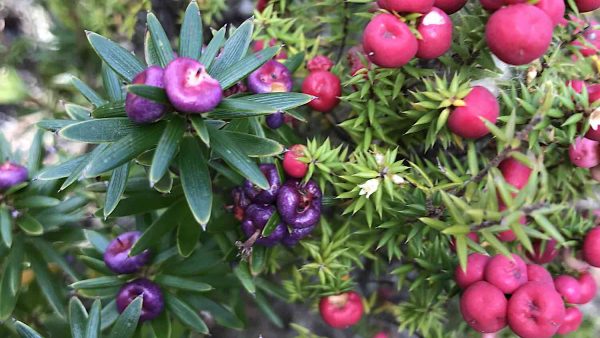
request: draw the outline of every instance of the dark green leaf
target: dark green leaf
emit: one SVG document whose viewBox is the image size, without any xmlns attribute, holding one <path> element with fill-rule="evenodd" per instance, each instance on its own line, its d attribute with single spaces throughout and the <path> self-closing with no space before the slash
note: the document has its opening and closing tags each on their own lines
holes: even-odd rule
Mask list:
<svg viewBox="0 0 600 338">
<path fill-rule="evenodd" d="M 177 318 L 184 324 L 189 327 L 196 332 L 203 334 L 208 334 L 209 332 L 207 327 L 203 320 L 199 316 L 196 311 L 187 304 L 173 295 L 169 294 L 165 294 L 165 300 L 167 307 L 173 315 Z"/>
<path fill-rule="evenodd" d="M 283 321 L 270 305 L 268 301 L 262 294 L 263 293 L 257 293 L 255 299 L 256 302 L 259 308 L 274 325 L 280 328 L 283 328 Z"/>
<path fill-rule="evenodd" d="M 151 35 L 149 31 L 147 31 L 145 35 L 144 42 L 145 59 L 148 66 L 155 65 L 161 66 L 160 65 L 160 58 L 159 58 L 157 50 L 152 39 Z"/>
<path fill-rule="evenodd" d="M 227 40 L 219 57 L 210 68 L 209 73 L 211 74 L 218 75 L 240 60 L 245 56 L 251 41 L 252 41 L 253 25 L 253 19 L 248 19 L 241 25 L 234 32 Z"/>
<path fill-rule="evenodd" d="M 71 297 L 69 304 L 69 321 L 71 332 L 72 338 L 84 338 L 87 321 L 87 312 L 84 306 L 81 302 L 77 297 Z"/>
<path fill-rule="evenodd" d="M 42 338 L 42 336 L 36 331 L 27 325 L 19 321 L 15 321 L 15 327 L 17 331 L 21 338 Z"/>
<path fill-rule="evenodd" d="M 233 132 L 223 130 L 222 132 L 234 143 L 238 145 L 243 152 L 248 156 L 253 157 L 273 156 L 281 154 L 284 150 L 284 146 L 275 141 L 265 138 L 243 133 Z"/>
<path fill-rule="evenodd" d="M 54 120 L 43 120 L 39 122 L 36 123 L 36 126 L 42 129 L 52 132 L 56 132 L 60 130 L 60 129 L 72 124 L 76 123 L 78 121 L 68 120 L 62 120 L 56 119 Z"/>
<path fill-rule="evenodd" d="M 15 206 L 19 208 L 45 208 L 52 207 L 58 205 L 61 201 L 55 198 L 44 196 L 29 196 L 22 199 L 15 201 Z"/>
<path fill-rule="evenodd" d="M 78 164 L 71 172 L 67 178 L 63 183 L 60 190 L 64 190 L 72 184 L 76 182 L 81 176 L 86 167 L 90 162 L 94 158 L 108 147 L 108 144 L 100 144 L 90 153 L 83 155 L 82 160 Z"/>
<path fill-rule="evenodd" d="M 134 334 L 137 327 L 139 318 L 141 314 L 143 301 L 143 297 L 138 295 L 125 309 L 120 315 L 112 328 L 108 337 L 111 338 L 131 338 Z"/>
<path fill-rule="evenodd" d="M 52 275 L 48 268 L 47 262 L 34 250 L 30 248 L 27 254 L 33 271 L 35 275 L 35 280 L 54 312 L 62 318 L 66 317 L 65 309 L 64 309 L 61 292 L 59 286 L 58 286 L 56 277 Z"/>
<path fill-rule="evenodd" d="M 109 67 L 103 61 L 102 66 L 102 74 L 103 84 L 106 91 L 111 101 L 119 101 L 125 99 L 124 94 L 122 89 L 122 85 L 121 81 L 116 73 Z"/>
<path fill-rule="evenodd" d="M 217 322 L 217 323 L 226 327 L 239 330 L 244 328 L 244 324 L 237 316 L 234 312 L 220 304 L 211 300 L 207 298 L 196 294 L 192 295 L 186 295 L 186 299 L 191 305 L 204 311 L 208 311 L 213 315 Z"/>
<path fill-rule="evenodd" d="M 263 229 L 262 234 L 262 236 L 266 237 L 270 236 L 280 222 L 280 216 L 278 212 L 274 212 Z"/>
<path fill-rule="evenodd" d="M 267 93 L 265 94 L 259 94 L 244 96 L 243 99 L 251 101 L 269 106 L 273 108 L 277 111 L 287 111 L 293 108 L 301 106 L 310 102 L 313 98 L 312 96 L 300 93 Z"/>
<path fill-rule="evenodd" d="M 135 76 L 144 70 L 143 64 L 131 53 L 112 41 L 92 32 L 87 32 L 88 40 L 96 52 L 104 62 L 118 74 L 129 82 L 131 82 Z"/>
<path fill-rule="evenodd" d="M 206 123 L 204 119 L 200 117 L 196 116 L 194 116 L 190 118 L 192 125 L 197 134 L 203 142 L 207 147 L 210 147 L 210 138 Z"/>
<path fill-rule="evenodd" d="M 179 55 L 183 57 L 187 57 L 198 60 L 200 59 L 203 40 L 202 23 L 200 11 L 196 2 L 192 0 L 186 9 L 180 34 L 179 51 Z"/>
<path fill-rule="evenodd" d="M 67 262 L 64 256 L 57 251 L 50 243 L 43 239 L 35 238 L 33 241 L 36 250 L 44 257 L 46 261 L 55 263 L 66 273 L 72 278 L 76 280 L 78 279 L 78 275 L 73 269 L 70 263 Z"/>
<path fill-rule="evenodd" d="M 97 251 L 103 254 L 105 251 L 109 243 L 109 240 L 105 237 L 99 233 L 95 231 L 86 229 L 85 231 L 84 229 L 84 235 L 85 237 L 92 245 Z"/>
<path fill-rule="evenodd" d="M 132 255 L 137 255 L 146 249 L 156 245 L 164 236 L 167 233 L 176 225 L 176 220 L 183 211 L 182 211 L 185 207 L 185 203 L 182 201 L 175 204 L 168 209 L 147 229 L 133 246 L 130 253 Z"/>
<path fill-rule="evenodd" d="M 65 105 L 65 110 L 67 114 L 72 120 L 81 121 L 89 120 L 91 115 L 91 111 L 88 109 L 82 106 L 76 104 L 68 103 L 66 104 Z"/>
<path fill-rule="evenodd" d="M 112 174 L 108 185 L 103 213 L 105 219 L 114 211 L 118 204 L 124 192 L 126 187 L 129 174 L 130 166 L 130 162 L 126 162 L 126 163 L 115 169 Z"/>
<path fill-rule="evenodd" d="M 149 179 L 151 186 L 154 186 L 167 172 L 172 160 L 176 154 L 181 140 L 184 134 L 186 125 L 184 119 L 175 116 L 173 119 L 169 121 L 160 139 L 153 158 L 150 170 Z"/>
<path fill-rule="evenodd" d="M 208 170 L 207 161 L 204 156 L 203 150 L 195 138 L 191 137 L 185 137 L 182 143 L 179 159 L 180 176 L 186 199 L 195 219 L 202 225 L 207 224 L 211 214 L 212 204 L 212 184 L 210 175 Z"/>
<path fill-rule="evenodd" d="M 26 233 L 29 235 L 36 236 L 43 234 L 44 230 L 42 224 L 36 219 L 28 214 L 25 214 L 16 220 L 17 225 Z"/>
<path fill-rule="evenodd" d="M 130 134 L 134 129 L 139 128 L 127 118 L 108 118 L 104 119 L 95 119 L 72 124 L 60 130 L 59 135 L 67 139 L 77 141 L 89 143 L 98 143 L 115 142 Z"/>
<path fill-rule="evenodd" d="M 12 222 L 10 214 L 8 210 L 5 206 L 0 206 L 0 233 L 2 240 L 8 249 L 12 246 Z"/>
<path fill-rule="evenodd" d="M 223 45 L 225 41 L 225 36 L 226 30 L 223 26 L 213 37 L 204 51 L 201 56 L 200 61 L 208 70 L 213 62 L 217 54 Z"/>
<path fill-rule="evenodd" d="M 254 54 L 248 55 L 226 69 L 215 74 L 215 78 L 219 81 L 223 89 L 229 88 L 237 83 L 268 61 L 279 52 L 279 47 L 270 47 Z"/>
<path fill-rule="evenodd" d="M 162 274 L 156 277 L 155 282 L 161 285 L 166 287 L 170 287 L 182 290 L 197 292 L 204 292 L 212 290 L 213 288 L 211 285 L 201 282 L 190 279 Z"/>
<path fill-rule="evenodd" d="M 6 320 L 11 314 L 16 304 L 17 296 L 21 283 L 22 272 L 24 253 L 24 247 L 22 237 L 16 237 L 5 264 L 0 283 L 0 320 Z"/>
<path fill-rule="evenodd" d="M 107 303 L 103 308 L 101 312 L 101 325 L 100 323 L 101 330 L 104 330 L 109 327 L 116 321 L 120 314 L 118 312 L 115 299 L 113 299 L 113 300 Z"/>
<path fill-rule="evenodd" d="M 78 281 L 69 286 L 75 289 L 89 289 L 104 288 L 121 286 L 125 282 L 117 276 L 104 276 L 100 277 L 94 278 Z"/>
<path fill-rule="evenodd" d="M 153 13 L 148 13 L 147 18 L 147 26 L 153 43 L 156 49 L 157 54 L 159 58 L 161 66 L 165 67 L 174 57 L 173 51 L 170 45 L 170 42 L 162 26 L 156 17 Z"/>
<path fill-rule="evenodd" d="M 35 132 L 35 134 L 30 146 L 27 161 L 27 167 L 30 175 L 37 173 L 41 165 L 43 154 L 43 143 L 42 145 L 44 130 L 38 129 Z"/>
<path fill-rule="evenodd" d="M 71 79 L 73 86 L 92 104 L 97 107 L 101 106 L 107 103 L 102 97 L 86 84 L 78 78 L 73 76 Z"/>
<path fill-rule="evenodd" d="M 207 114 L 207 117 L 215 119 L 227 119 L 246 118 L 251 117 L 271 114 L 277 111 L 275 108 L 262 104 L 250 101 L 243 98 L 227 98 L 222 101 L 215 109 Z"/>
<path fill-rule="evenodd" d="M 256 293 L 256 289 L 253 278 L 250 273 L 248 263 L 242 261 L 239 265 L 235 267 L 233 271 L 236 276 L 240 281 L 243 286 L 249 293 L 254 294 Z"/>
<path fill-rule="evenodd" d="M 159 87 L 152 86 L 146 85 L 135 84 L 126 86 L 126 90 L 134 94 L 142 97 L 159 103 L 168 104 L 169 100 L 164 89 Z"/>
<path fill-rule="evenodd" d="M 200 236 L 201 230 L 201 226 L 191 219 L 186 219 L 181 221 L 180 222 L 177 232 L 177 247 L 180 255 L 184 257 L 188 257 L 194 250 L 198 242 Z"/>
<path fill-rule="evenodd" d="M 284 64 L 292 74 L 301 66 L 304 60 L 305 56 L 306 55 L 302 52 L 295 54 L 287 59 L 284 63 Z"/>
<path fill-rule="evenodd" d="M 165 197 L 157 193 L 140 193 L 121 200 L 115 210 L 111 213 L 111 217 L 120 217 L 138 214 L 165 208 L 173 204 L 178 199 L 180 195 L 171 194 Z"/>
<path fill-rule="evenodd" d="M 151 321 L 152 330 L 156 338 L 170 338 L 172 334 L 172 325 L 170 317 L 169 319 L 168 311 L 163 311 L 158 317 Z"/>
<path fill-rule="evenodd" d="M 118 101 L 116 102 L 111 102 L 98 107 L 92 111 L 92 116 L 95 118 L 103 118 L 122 117 L 126 117 L 125 106 L 125 101 Z"/>
<path fill-rule="evenodd" d="M 100 338 L 101 307 L 101 301 L 98 299 L 94 301 L 89 314 L 89 319 L 87 323 L 86 330 L 85 338 Z"/>
</svg>

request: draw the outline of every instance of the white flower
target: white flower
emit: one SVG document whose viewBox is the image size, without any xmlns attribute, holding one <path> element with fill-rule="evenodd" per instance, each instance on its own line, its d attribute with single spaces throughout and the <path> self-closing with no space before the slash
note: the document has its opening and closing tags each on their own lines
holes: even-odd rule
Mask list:
<svg viewBox="0 0 600 338">
<path fill-rule="evenodd" d="M 383 165 L 384 163 L 385 157 L 384 155 L 380 153 L 376 153 L 375 156 L 376 163 L 379 165 Z"/>
<path fill-rule="evenodd" d="M 365 195 L 368 199 L 373 193 L 377 191 L 380 184 L 380 180 L 377 178 L 373 178 L 375 179 L 371 179 L 360 185 L 357 186 L 361 189 L 359 195 Z"/>
<path fill-rule="evenodd" d="M 404 178 L 399 175 L 395 174 L 392 177 L 393 184 L 394 183 L 398 185 L 403 184 L 406 182 Z"/>
<path fill-rule="evenodd" d="M 600 125 L 600 108 L 596 108 L 590 115 L 589 120 L 590 128 L 594 130 L 597 130 Z"/>
</svg>

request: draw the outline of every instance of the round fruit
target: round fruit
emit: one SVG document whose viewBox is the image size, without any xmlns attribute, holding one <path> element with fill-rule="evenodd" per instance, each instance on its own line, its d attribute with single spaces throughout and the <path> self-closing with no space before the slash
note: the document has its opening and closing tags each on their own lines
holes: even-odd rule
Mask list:
<svg viewBox="0 0 600 338">
<path fill-rule="evenodd" d="M 600 227 L 596 227 L 588 232 L 584 240 L 582 252 L 583 259 L 589 264 L 595 267 L 600 267 Z"/>
<path fill-rule="evenodd" d="M 527 267 L 524 261 L 518 256 L 512 253 L 512 259 L 500 254 L 491 258 L 486 267 L 484 273 L 486 281 L 497 287 L 506 294 L 510 294 L 522 285 L 527 283 Z"/>
<path fill-rule="evenodd" d="M 437 8 L 433 7 L 430 12 L 421 17 L 418 24 L 417 29 L 421 35 L 421 39 L 418 40 L 418 50 L 416 56 L 422 59 L 434 59 L 439 57 L 446 53 L 450 48 L 452 43 L 453 27 L 452 19 L 443 11 Z"/>
<path fill-rule="evenodd" d="M 545 12 L 535 6 L 526 4 L 516 4 L 501 9 L 495 12 L 489 19 L 486 28 L 486 40 L 491 51 L 501 60 L 506 63 L 513 65 L 523 65 L 529 63 L 545 54 L 552 40 L 553 28 L 553 23 Z"/>
<path fill-rule="evenodd" d="M 576 5 L 580 13 L 581 12 L 590 12 L 600 8 L 600 0 L 575 0 Z"/>
<path fill-rule="evenodd" d="M 273 129 L 277 129 L 283 125 L 285 118 L 284 113 L 282 112 L 277 112 L 272 114 L 271 114 L 266 117 L 266 122 L 269 128 Z"/>
<path fill-rule="evenodd" d="M 291 177 L 296 178 L 303 178 L 306 174 L 308 170 L 308 164 L 299 160 L 301 158 L 305 156 L 304 153 L 306 149 L 304 145 L 297 144 L 290 147 L 284 155 L 283 164 L 283 168 L 286 174 Z"/>
<path fill-rule="evenodd" d="M 517 239 L 516 235 L 513 230 L 508 229 L 510 230 L 501 231 L 501 232 L 497 234 L 497 237 L 500 241 L 505 242 L 512 242 L 516 240 Z"/>
<path fill-rule="evenodd" d="M 573 304 L 579 304 L 581 295 L 581 288 L 578 280 L 571 276 L 567 275 L 561 275 L 555 278 L 554 283 L 555 288 L 561 295 L 565 300 L 565 302 Z"/>
<path fill-rule="evenodd" d="M 597 54 L 600 50 L 600 30 L 592 28 L 587 28 L 589 29 L 585 30 L 581 36 L 583 38 L 584 42 L 577 40 L 572 43 L 572 45 L 577 47 L 579 51 L 584 57 L 588 57 Z"/>
<path fill-rule="evenodd" d="M 118 312 L 121 313 L 126 309 L 129 304 L 135 300 L 138 296 L 142 296 L 142 308 L 140 317 L 140 321 L 152 320 L 160 315 L 164 308 L 164 301 L 162 293 L 158 285 L 146 279 L 142 278 L 125 284 L 117 294 L 116 301 Z"/>
<path fill-rule="evenodd" d="M 28 170 L 23 166 L 8 161 L 0 166 L 0 191 L 6 190 L 12 187 L 27 181 L 28 177 Z"/>
<path fill-rule="evenodd" d="M 281 188 L 277 197 L 277 207 L 282 221 L 293 228 L 305 228 L 316 224 L 320 219 L 322 194 L 320 188 L 314 181 L 310 180 L 305 184 L 297 180 L 288 180 Z"/>
<path fill-rule="evenodd" d="M 464 7 L 467 2 L 467 0 L 435 0 L 434 5 L 436 7 L 441 9 L 449 15 L 454 13 L 458 11 Z"/>
<path fill-rule="evenodd" d="M 569 148 L 569 153 L 570 161 L 576 166 L 584 168 L 591 168 L 596 166 L 600 164 L 600 143 L 589 139 L 588 138 L 578 137 L 574 142 Z"/>
<path fill-rule="evenodd" d="M 345 293 L 324 297 L 321 298 L 319 305 L 320 315 L 327 324 L 334 328 L 338 328 L 342 329 L 356 324 L 361 320 L 364 310 L 362 300 L 359 294 L 353 291 Z"/>
<path fill-rule="evenodd" d="M 307 104 L 313 109 L 322 112 L 329 112 L 339 104 L 341 93 L 342 95 L 341 81 L 336 75 L 328 71 L 320 71 L 312 71 L 304 80 L 302 84 L 302 93 L 317 97 Z"/>
<path fill-rule="evenodd" d="M 585 81 L 581 80 L 570 80 L 566 83 L 568 87 L 573 88 L 574 91 L 579 94 L 580 93 L 583 91 L 583 88 L 587 87 L 587 83 Z"/>
<path fill-rule="evenodd" d="M 377 3 L 380 8 L 392 11 L 403 13 L 427 13 L 433 6 L 435 0 L 412 0 L 408 1 L 404 0 L 378 0 Z"/>
<path fill-rule="evenodd" d="M 282 241 L 283 244 L 289 247 L 296 245 L 299 241 L 309 236 L 316 227 L 316 224 L 308 227 L 302 228 L 296 228 L 288 229 L 286 226 L 284 235 Z"/>
<path fill-rule="evenodd" d="M 454 109 L 450 115 L 447 122 L 450 130 L 454 133 L 462 137 L 470 139 L 476 139 L 488 134 L 489 130 L 481 119 L 483 118 L 495 124 L 499 115 L 500 109 L 499 105 L 494 95 L 484 87 L 479 86 L 475 86 L 463 100 L 465 105 Z"/>
<path fill-rule="evenodd" d="M 550 262 L 555 259 L 559 252 L 556 247 L 557 241 L 553 239 L 550 240 L 545 242 L 545 243 L 539 240 L 534 241 L 533 246 L 533 253 L 527 253 L 526 256 L 533 262 L 539 264 L 545 264 Z"/>
<path fill-rule="evenodd" d="M 308 61 L 307 65 L 307 69 L 311 72 L 318 71 L 330 71 L 334 64 L 332 60 L 329 58 L 323 55 L 319 55 L 315 57 Z"/>
<path fill-rule="evenodd" d="M 597 293 L 597 285 L 595 280 L 593 276 L 588 272 L 583 272 L 580 276 L 578 280 L 580 287 L 581 294 L 580 295 L 580 304 L 586 304 L 593 300 Z"/>
<path fill-rule="evenodd" d="M 275 202 L 279 190 L 281 186 L 281 182 L 277 168 L 274 164 L 262 164 L 258 167 L 266 178 L 269 185 L 268 189 L 264 190 L 256 186 L 250 181 L 246 180 L 243 185 L 245 195 L 253 202 L 260 204 L 269 204 Z"/>
<path fill-rule="evenodd" d="M 484 279 L 484 272 L 487 265 L 490 259 L 489 256 L 477 253 L 473 253 L 468 256 L 467 261 L 466 271 L 461 268 L 460 265 L 456 267 L 454 276 L 457 284 L 460 288 L 464 289 L 475 283 Z"/>
<path fill-rule="evenodd" d="M 473 284 L 465 290 L 460 299 L 460 310 L 463 317 L 467 324 L 476 331 L 484 333 L 492 333 L 500 330 L 506 326 L 507 322 L 507 300 L 503 293 L 496 287 L 489 283 L 480 281 Z"/>
<path fill-rule="evenodd" d="M 118 274 L 128 274 L 136 272 L 149 262 L 150 258 L 150 251 L 146 250 L 135 256 L 130 256 L 130 251 L 133 246 L 141 236 L 141 232 L 137 231 L 131 231 L 119 235 L 109 243 L 104 253 L 104 262 L 109 269 Z"/>
<path fill-rule="evenodd" d="M 518 160 L 513 157 L 509 157 L 501 162 L 498 167 L 502 174 L 506 182 L 510 184 L 518 189 L 523 189 L 527 185 L 530 176 L 532 172 L 532 169 Z"/>
<path fill-rule="evenodd" d="M 263 65 L 248 76 L 247 82 L 250 90 L 255 93 L 287 92 L 291 91 L 293 84 L 291 73 L 287 67 L 279 62 L 274 60 L 269 60 Z"/>
<path fill-rule="evenodd" d="M 559 328 L 557 332 L 558 334 L 565 335 L 577 331 L 583 320 L 583 315 L 580 310 L 576 307 L 570 307 L 565 309 L 565 315 L 563 323 Z"/>
<path fill-rule="evenodd" d="M 202 113 L 210 111 L 218 105 L 222 99 L 223 93 L 221 86 L 218 81 L 211 77 L 207 72 L 203 64 L 193 59 L 184 57 L 178 57 L 169 63 L 166 68 L 164 74 L 164 81 L 166 93 L 171 103 L 176 110 L 183 113 Z"/>
<path fill-rule="evenodd" d="M 125 105 L 125 110 L 129 119 L 133 122 L 142 124 L 155 122 L 161 119 L 167 113 L 167 106 L 163 104 L 141 97 L 130 92 L 128 92 L 126 96 Z M 132 82 L 134 84 L 148 85 L 160 88 L 164 88 L 164 72 L 162 68 L 158 66 L 151 66 L 135 76 Z"/>
<path fill-rule="evenodd" d="M 505 1 L 503 0 L 480 0 L 480 2 L 483 8 L 491 12 L 493 12 L 499 9 L 505 5 Z"/>
<path fill-rule="evenodd" d="M 410 61 L 416 55 L 418 48 L 418 42 L 408 26 L 392 14 L 383 13 L 376 16 L 368 23 L 363 33 L 363 47 L 370 61 L 381 67 L 390 68 L 396 68 L 401 67 Z"/>
<path fill-rule="evenodd" d="M 540 0 L 534 5 L 546 13 L 552 21 L 555 26 L 562 22 L 564 19 L 566 6 L 564 0 Z"/>
<path fill-rule="evenodd" d="M 262 230 L 268 222 L 275 210 L 275 207 L 268 205 L 262 205 L 252 204 L 246 208 L 245 217 L 241 225 L 242 230 L 248 238 L 252 237 L 258 230 Z M 286 232 L 286 227 L 282 224 L 278 224 L 273 232 L 267 237 L 259 236 L 255 243 L 259 245 L 268 246 L 274 246 L 283 238 Z"/>
<path fill-rule="evenodd" d="M 565 313 L 565 308 L 561 297 L 550 284 L 537 282 L 529 282 L 517 290 L 511 297 L 508 302 L 508 323 L 513 332 L 523 338 L 550 338 L 555 334 L 564 321 Z"/>
<path fill-rule="evenodd" d="M 533 282 L 549 283 L 554 287 L 554 281 L 550 273 L 547 269 L 540 265 L 532 264 L 528 264 L 527 269 L 528 281 Z"/>
</svg>

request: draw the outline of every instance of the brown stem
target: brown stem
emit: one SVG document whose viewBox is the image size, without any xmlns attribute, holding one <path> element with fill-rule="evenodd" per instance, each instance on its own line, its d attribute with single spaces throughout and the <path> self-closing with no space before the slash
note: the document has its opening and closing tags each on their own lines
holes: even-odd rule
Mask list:
<svg viewBox="0 0 600 338">
<path fill-rule="evenodd" d="M 242 260 L 247 260 L 252 254 L 253 246 L 260 236 L 262 230 L 258 229 L 244 242 L 238 241 L 234 244 L 237 246 L 240 251 L 240 255 Z"/>
</svg>

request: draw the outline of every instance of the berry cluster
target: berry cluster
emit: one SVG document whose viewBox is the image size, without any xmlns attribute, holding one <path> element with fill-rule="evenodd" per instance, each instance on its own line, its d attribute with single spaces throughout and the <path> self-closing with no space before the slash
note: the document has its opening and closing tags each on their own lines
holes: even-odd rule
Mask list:
<svg viewBox="0 0 600 338">
<path fill-rule="evenodd" d="M 266 246 L 273 246 L 280 243 L 291 247 L 312 233 L 320 219 L 322 194 L 318 185 L 312 179 L 305 183 L 300 180 L 305 176 L 308 169 L 307 164 L 299 160 L 304 154 L 304 145 L 293 145 L 284 156 L 283 167 L 288 179 L 283 182 L 277 168 L 274 164 L 262 164 L 258 166 L 269 182 L 269 188 L 265 190 L 257 187 L 250 181 L 245 181 L 243 185 L 233 189 L 232 196 L 234 201 L 233 210 L 234 216 L 241 221 L 241 229 L 248 238 L 243 247 L 249 248 L 256 244 Z M 279 221 L 268 236 L 263 236 L 262 231 L 277 210 L 279 217 Z"/>
<path fill-rule="evenodd" d="M 134 256 L 130 256 L 131 249 L 141 236 L 140 231 L 126 232 L 118 236 L 110 242 L 105 251 L 104 256 L 105 265 L 112 271 L 118 274 L 133 274 L 138 272 L 146 265 L 150 262 L 151 254 L 148 249 L 139 254 Z M 145 278 L 138 278 L 125 284 L 118 292 L 116 300 L 117 309 L 121 313 L 139 296 L 143 297 L 142 310 L 140 317 L 141 321 L 151 320 L 157 317 L 163 311 L 164 305 L 163 295 L 158 285 Z"/>
</svg>

